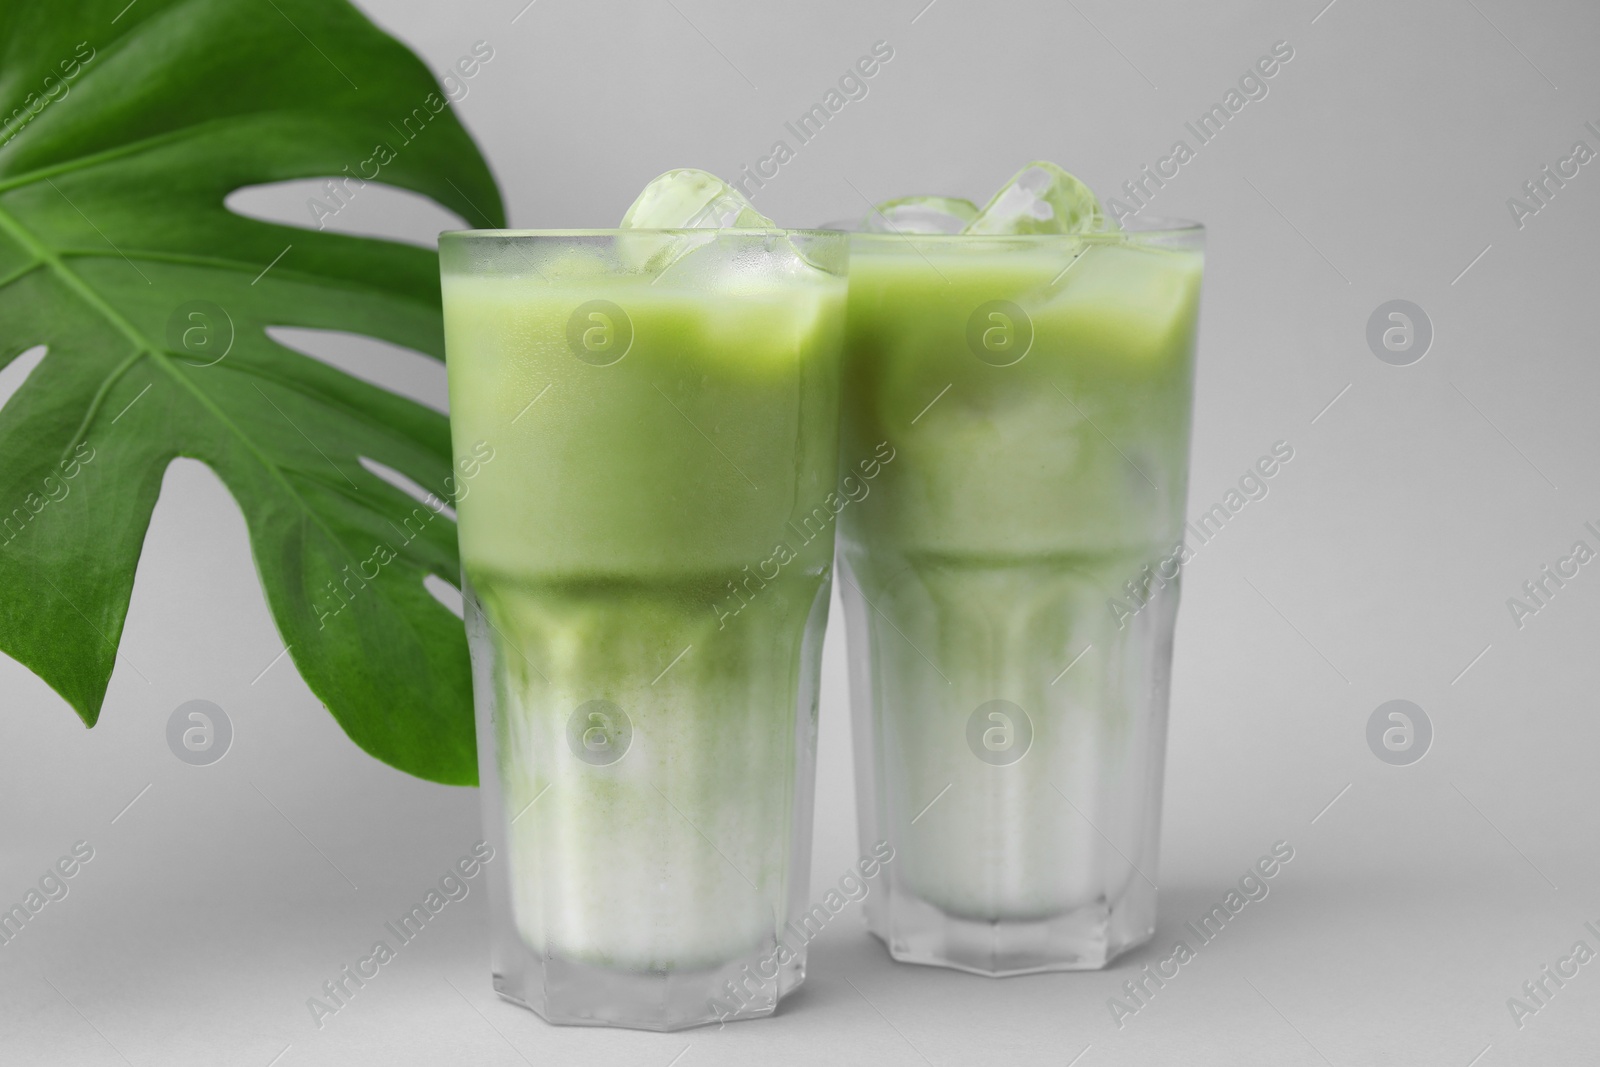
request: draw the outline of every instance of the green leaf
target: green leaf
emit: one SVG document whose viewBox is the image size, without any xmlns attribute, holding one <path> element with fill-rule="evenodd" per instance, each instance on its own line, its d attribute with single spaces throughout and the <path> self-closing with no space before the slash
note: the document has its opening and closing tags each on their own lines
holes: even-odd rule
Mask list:
<svg viewBox="0 0 1600 1067">
<path fill-rule="evenodd" d="M 40 343 L 49 350 L 0 414 L 0 647 L 41 676 L 93 726 L 113 669 L 144 536 L 167 464 L 185 455 L 214 469 L 242 508 L 266 599 L 294 665 L 354 742 L 375 757 L 419 777 L 457 785 L 476 782 L 469 666 L 461 623 L 423 588 L 426 575 L 459 581 L 454 525 L 366 470 L 363 456 L 445 497 L 452 468 L 445 417 L 273 342 L 266 327 L 291 326 L 357 332 L 443 358 L 437 256 L 424 248 L 263 223 L 228 212 L 223 198 L 243 186 L 308 177 L 364 175 L 426 195 L 479 225 L 504 225 L 501 200 L 485 163 L 423 63 L 343 0 L 0 0 L 0 368 Z"/>
</svg>

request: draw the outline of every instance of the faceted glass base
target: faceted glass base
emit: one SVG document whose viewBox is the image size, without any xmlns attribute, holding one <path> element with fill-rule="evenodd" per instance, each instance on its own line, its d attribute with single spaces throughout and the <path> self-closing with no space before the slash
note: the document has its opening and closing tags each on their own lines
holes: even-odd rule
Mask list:
<svg viewBox="0 0 1600 1067">
<path fill-rule="evenodd" d="M 709 970 L 644 972 L 616 970 L 568 960 L 542 958 L 520 945 L 506 953 L 507 946 L 497 945 L 493 987 L 502 998 L 530 1009 L 552 1024 L 611 1026 L 657 1031 L 672 1031 L 772 1015 L 780 999 L 799 986 L 806 975 L 803 957 L 776 964 L 777 948 Z"/>
<path fill-rule="evenodd" d="M 986 920 L 952 915 L 896 886 L 869 917 L 870 931 L 882 941 L 894 959 L 901 962 L 946 967 L 993 978 L 1045 972 L 1102 969 L 1119 956 L 1147 942 L 1154 933 L 1155 890 L 1147 885 L 1131 889 L 1112 907 L 1102 900 L 1050 918 L 1032 921 L 1014 919 Z"/>
</svg>

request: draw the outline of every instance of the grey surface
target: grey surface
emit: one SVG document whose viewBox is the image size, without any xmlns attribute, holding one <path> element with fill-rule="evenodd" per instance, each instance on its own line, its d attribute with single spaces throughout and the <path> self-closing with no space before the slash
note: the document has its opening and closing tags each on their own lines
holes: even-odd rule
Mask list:
<svg viewBox="0 0 1600 1067">
<path fill-rule="evenodd" d="M 0 957 L 0 1060 L 7 1064 L 612 1064 L 859 1063 L 1492 1065 L 1593 1063 L 1600 1029 L 1600 962 L 1590 962 L 1519 1029 L 1506 1001 L 1600 922 L 1596 691 L 1600 564 L 1588 565 L 1519 630 L 1505 600 L 1600 521 L 1595 295 L 1600 162 L 1590 164 L 1519 230 L 1505 200 L 1600 120 L 1600 11 L 1593 4 L 1483 0 L 1257 2 L 777 4 L 658 0 L 596 5 L 524 0 L 461 3 L 367 0 L 370 13 L 442 70 L 482 39 L 496 50 L 457 107 L 496 167 L 517 226 L 611 226 L 644 181 L 673 165 L 732 173 L 753 162 L 878 39 L 896 56 L 755 199 L 762 211 L 789 225 L 854 216 L 871 200 L 925 190 L 982 197 L 1030 158 L 1059 160 L 1106 197 L 1158 156 L 1274 42 L 1289 40 L 1296 56 L 1156 197 L 1151 212 L 1202 219 L 1210 229 L 1189 515 L 1212 505 L 1277 440 L 1296 456 L 1189 566 L 1179 624 L 1161 872 L 1164 917 L 1154 945 L 1107 972 L 999 980 L 893 965 L 853 919 L 832 924 L 813 949 L 807 986 L 773 1019 L 677 1035 L 559 1029 L 495 1000 L 488 985 L 482 891 L 453 906 L 319 1031 L 304 1004 L 478 838 L 476 794 L 412 781 L 358 753 L 297 678 L 262 602 L 238 510 L 209 471 L 182 460 L 168 471 L 101 726 L 86 734 L 63 701 L 16 663 L 0 659 L 0 905 L 9 906 L 79 839 L 96 854 Z M 1270 889 L 1119 1030 L 1106 1001 L 1280 838 L 1297 851 Z M 821 891 L 856 858 L 841 632 L 826 645 L 813 884 Z M 206 767 L 175 759 L 166 737 L 172 710 L 199 698 L 223 707 L 235 731 L 228 756 Z M 334 338 L 317 351 L 442 407 L 443 375 L 416 358 Z M 1406 367 L 1380 361 L 1367 346 L 1368 316 L 1395 298 L 1423 307 L 1435 334 L 1426 357 Z M 1426 758 L 1396 767 L 1368 750 L 1367 719 L 1394 698 L 1420 705 L 1434 729 Z M 371 189 L 335 225 L 426 239 L 447 217 Z M 304 222 L 304 188 L 247 195 L 249 209 Z"/>
</svg>

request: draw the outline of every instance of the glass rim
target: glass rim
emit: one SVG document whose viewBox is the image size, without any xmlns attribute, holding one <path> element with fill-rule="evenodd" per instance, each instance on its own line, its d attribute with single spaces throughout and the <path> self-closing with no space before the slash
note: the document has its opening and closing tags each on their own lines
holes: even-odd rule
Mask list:
<svg viewBox="0 0 1600 1067">
<path fill-rule="evenodd" d="M 718 237 L 802 236 L 824 238 L 838 235 L 852 239 L 882 239 L 944 242 L 1005 241 L 1036 243 L 1089 240 L 1099 241 L 1142 240 L 1204 235 L 1206 227 L 1198 221 L 1156 216 L 1142 218 L 1136 215 L 1131 221 L 1135 226 L 1067 234 L 996 234 L 932 233 L 852 230 L 826 226 L 798 227 L 600 228 L 472 228 L 439 231 L 438 237 L 476 240 L 601 238 L 630 234 L 658 236 L 693 236 L 713 234 Z"/>
<path fill-rule="evenodd" d="M 801 228 L 757 227 L 702 227 L 698 228 L 581 228 L 565 229 L 477 228 L 439 231 L 438 237 L 442 240 L 447 237 L 467 239 L 503 239 L 615 237 L 619 235 L 684 236 L 704 235 L 750 237 L 779 236 L 851 237 L 850 232 L 833 229 L 811 227 Z"/>
<path fill-rule="evenodd" d="M 931 242 L 956 244 L 965 242 L 992 241 L 1047 244 L 1051 243 L 1089 241 L 1105 242 L 1154 240 L 1202 236 L 1207 232 L 1204 224 L 1193 220 L 1152 216 L 1142 220 L 1136 217 L 1131 221 L 1139 225 L 1129 228 L 1104 229 L 1075 233 L 1047 234 L 993 234 L 933 233 L 849 230 L 845 232 L 853 239 Z"/>
</svg>

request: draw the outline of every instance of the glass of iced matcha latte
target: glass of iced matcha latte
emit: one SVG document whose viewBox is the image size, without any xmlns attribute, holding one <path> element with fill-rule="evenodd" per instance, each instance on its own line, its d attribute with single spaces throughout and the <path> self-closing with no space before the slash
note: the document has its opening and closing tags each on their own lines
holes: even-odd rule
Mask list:
<svg viewBox="0 0 1600 1067">
<path fill-rule="evenodd" d="M 880 205 L 853 238 L 843 400 L 841 468 L 847 475 L 884 440 L 893 448 L 868 495 L 839 514 L 840 578 L 849 636 L 861 841 L 888 840 L 897 854 L 885 888 L 865 901 L 870 925 L 897 959 L 996 975 L 1098 967 L 1152 935 L 1169 671 L 1181 565 L 1194 349 L 1202 265 L 1202 231 L 1194 225 L 1108 227 L 1090 190 L 1050 163 L 1027 167 L 982 210 L 966 200 L 922 196 Z"/>
<path fill-rule="evenodd" d="M 804 952 L 783 935 L 805 903 L 810 842 L 819 659 L 830 589 L 832 538 L 801 539 L 791 524 L 835 488 L 848 237 L 834 232 L 777 230 L 735 191 L 701 171 L 673 171 L 650 184 L 615 231 L 473 231 L 444 234 L 440 247 L 453 443 L 458 459 L 484 458 L 457 506 L 488 838 L 508 861 L 490 872 L 494 987 L 553 1022 L 672 1029 L 768 1012 L 804 978 Z"/>
</svg>

